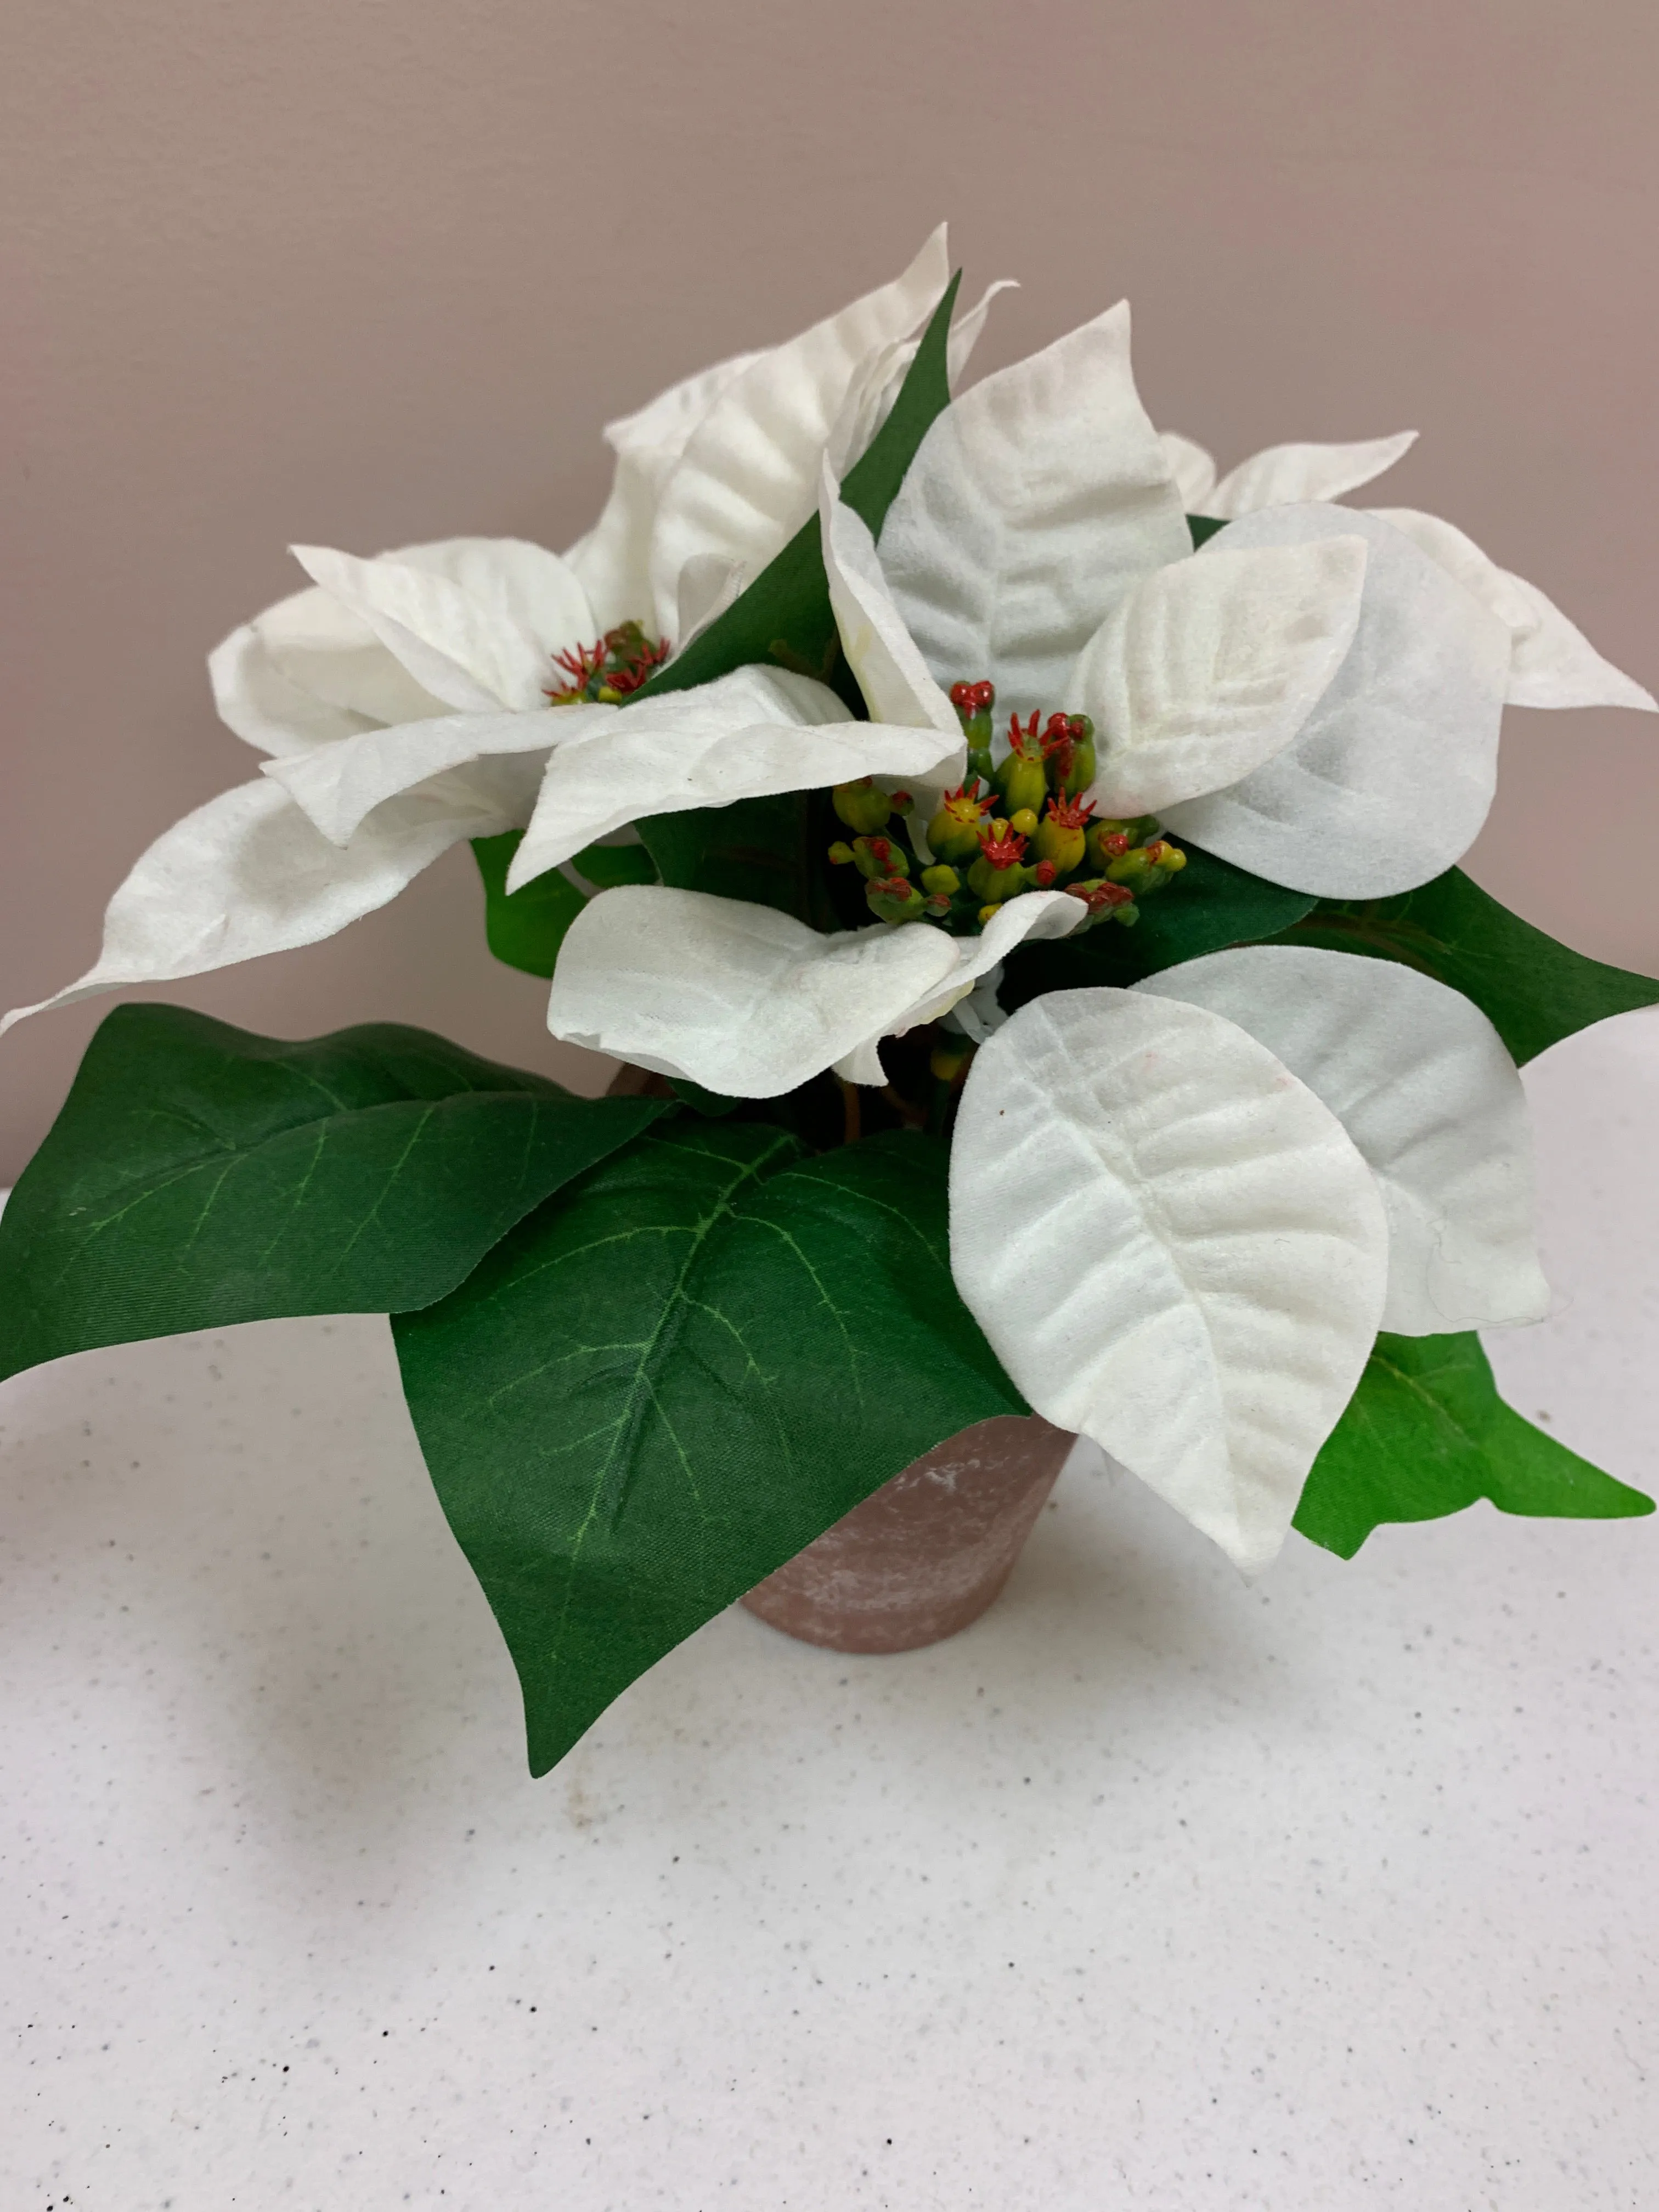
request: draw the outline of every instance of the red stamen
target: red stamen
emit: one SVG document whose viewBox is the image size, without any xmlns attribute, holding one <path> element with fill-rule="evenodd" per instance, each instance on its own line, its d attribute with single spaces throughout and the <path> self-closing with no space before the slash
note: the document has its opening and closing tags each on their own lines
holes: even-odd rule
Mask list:
<svg viewBox="0 0 1659 2212">
<path fill-rule="evenodd" d="M 1048 799 L 1045 817 L 1058 828 L 1073 830 L 1086 829 L 1096 803 L 1078 799 L 1068 800 L 1061 795 L 1054 795 Z"/>
<path fill-rule="evenodd" d="M 1011 714 L 1009 736 L 1011 749 L 1019 758 L 1035 760 L 1041 756 L 1042 744 L 1037 734 L 1038 710 L 1030 711 L 1027 724 L 1023 726 L 1017 713 Z M 1036 750 L 1028 750 L 1028 746 L 1035 747 Z"/>
<path fill-rule="evenodd" d="M 1027 841 L 1024 836 L 1012 831 L 1000 840 L 991 831 L 982 830 L 979 834 L 979 842 L 982 854 L 994 867 L 1000 869 L 1014 866 L 1020 861 L 1026 848 Z"/>
</svg>

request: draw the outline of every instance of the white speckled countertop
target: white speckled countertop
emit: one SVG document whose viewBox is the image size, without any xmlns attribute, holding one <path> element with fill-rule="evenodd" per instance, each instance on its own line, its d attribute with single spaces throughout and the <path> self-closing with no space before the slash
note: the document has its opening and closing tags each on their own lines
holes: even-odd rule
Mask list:
<svg viewBox="0 0 1659 2212">
<path fill-rule="evenodd" d="M 1003 1601 L 960 1639 L 914 1656 L 852 1661 L 791 1644 L 740 1612 L 715 1621 L 631 1691 L 550 1778 L 526 1779 L 512 1670 L 426 1484 L 380 1322 L 280 1324 L 86 1356 L 15 1380 L 0 1394 L 3 1501 L 0 2203 L 5 2212 L 391 2212 L 391 2207 L 787 2212 L 1585 2212 L 1659 2206 L 1657 1522 L 1581 1526 L 1464 1517 L 1379 1534 L 1346 1566 L 1300 1541 L 1256 1589 L 1130 1480 L 1074 1460 Z M 1659 1476 L 1659 1016 L 1641 1015 L 1572 1040 L 1532 1069 L 1557 1319 L 1492 1347 L 1510 1395 L 1611 1470 L 1651 1488 Z"/>
</svg>

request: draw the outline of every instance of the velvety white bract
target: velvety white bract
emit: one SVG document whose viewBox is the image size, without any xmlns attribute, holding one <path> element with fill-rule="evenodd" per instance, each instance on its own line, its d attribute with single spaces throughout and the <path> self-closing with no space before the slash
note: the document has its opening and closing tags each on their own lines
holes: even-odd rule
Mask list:
<svg viewBox="0 0 1659 2212">
<path fill-rule="evenodd" d="M 605 891 L 591 901 L 565 935 L 551 988 L 547 1024 L 553 1035 L 730 1096 L 763 1097 L 788 1092 L 896 1022 L 927 994 L 939 990 L 957 963 L 954 940 L 921 924 L 822 935 L 793 916 L 750 902 L 659 886 L 630 886 Z"/>
<path fill-rule="evenodd" d="M 1513 704 L 1548 709 L 1607 705 L 1647 711 L 1659 710 L 1654 695 L 1603 658 L 1582 633 L 1538 587 L 1496 564 L 1460 529 L 1439 518 L 1411 508 L 1373 509 L 1378 518 L 1404 533 L 1505 624 L 1510 633 L 1512 649 L 1506 700 Z"/>
<path fill-rule="evenodd" d="M 1291 442 L 1261 450 L 1218 479 L 1215 459 L 1202 445 L 1177 433 L 1162 433 L 1161 446 L 1181 489 L 1187 513 L 1229 520 L 1263 507 L 1284 504 L 1336 501 L 1388 471 L 1408 451 L 1419 434 L 1410 431 L 1378 439 L 1347 443 Z"/>
<path fill-rule="evenodd" d="M 980 1049 L 967 1082 L 953 1138 L 951 1172 L 951 1266 L 959 1289 L 1010 1375 L 1036 1410 L 1057 1425 L 1091 1436 L 1253 1573 L 1279 1552 L 1313 1460 L 1359 1381 L 1384 1306 L 1389 1232 L 1375 1178 L 1334 1115 L 1261 1043 L 1209 1010 L 1135 992 L 1093 989 L 1054 994 L 1023 1007 Z"/>
<path fill-rule="evenodd" d="M 1121 600 L 1082 652 L 1065 694 L 1068 706 L 1090 714 L 1103 741 L 1093 796 L 1106 815 L 1124 817 L 1157 811 L 1236 782 L 1291 743 L 1346 657 L 1358 627 L 1367 564 L 1366 540 L 1352 534 L 1182 558 L 1156 570 Z"/>
<path fill-rule="evenodd" d="M 462 837 L 498 834 L 528 802 L 528 792 L 503 791 L 495 805 L 477 789 L 437 787 L 391 802 L 342 850 L 328 842 L 279 787 L 258 778 L 222 793 L 171 827 L 141 858 L 108 903 L 100 958 L 79 980 L 35 1006 L 15 1009 L 0 1022 L 0 1032 L 30 1014 L 114 989 L 178 979 L 319 941 L 390 901 L 422 869 Z"/>
<path fill-rule="evenodd" d="M 762 356 L 756 351 L 733 356 L 679 381 L 635 413 L 606 425 L 602 434 L 617 458 L 606 504 L 592 527 L 568 549 L 565 557 L 584 586 L 595 617 L 597 635 L 629 619 L 644 621 L 652 609 L 650 561 L 652 532 L 662 490 L 691 436 L 725 389 Z"/>
<path fill-rule="evenodd" d="M 882 1085 L 878 1040 L 938 1018 L 1028 935 L 1064 935 L 1085 919 L 1083 903 L 1060 892 L 1027 893 L 1008 902 L 981 936 L 959 939 L 922 923 L 821 934 L 792 915 L 744 902 L 653 885 L 610 890 L 590 902 L 565 937 L 550 992 L 547 1024 L 554 1035 L 735 1097 L 781 1096 L 832 1066 L 853 1082 Z"/>
<path fill-rule="evenodd" d="M 418 684 L 453 709 L 488 714 L 505 708 L 524 711 L 544 707 L 554 651 L 578 641 L 592 641 L 591 611 L 579 580 L 560 556 L 521 541 L 501 540 L 481 547 L 477 541 L 459 541 L 466 552 L 453 574 L 384 556 L 367 561 L 328 548 L 295 546 L 293 554 L 322 589 L 364 623 Z"/>
<path fill-rule="evenodd" d="M 706 685 L 661 694 L 623 708 L 606 708 L 550 755 L 533 814 L 507 877 L 509 892 L 574 854 L 594 839 L 647 815 L 727 805 L 742 799 L 827 787 L 875 773 L 921 777 L 959 742 L 959 734 L 854 720 L 836 694 L 813 679 L 776 669 L 749 665 Z"/>
<path fill-rule="evenodd" d="M 367 562 L 329 549 L 304 548 L 304 562 L 318 581 L 240 627 L 209 658 L 216 705 L 231 729 L 268 756 L 264 777 L 222 794 L 169 830 L 143 855 L 109 903 L 99 963 L 45 1006 L 126 986 L 172 980 L 322 939 L 384 903 L 457 841 L 523 826 L 529 820 L 546 751 L 601 708 L 549 709 L 542 687 L 555 678 L 551 653 L 593 638 L 586 592 L 561 557 L 523 541 L 465 538 L 407 547 Z"/>
<path fill-rule="evenodd" d="M 1053 707 L 1077 653 L 1116 599 L 1150 569 L 1188 552 L 1191 544 L 1176 490 L 1133 382 L 1128 307 L 1123 302 L 1042 350 L 975 384 L 936 418 L 921 443 L 879 533 L 881 568 L 894 599 L 927 664 L 943 682 L 992 673 L 1009 706 Z"/>
<path fill-rule="evenodd" d="M 1369 898 L 1399 893 L 1430 880 L 1463 855 L 1486 819 L 1495 787 L 1497 751 L 1510 655 L 1510 634 L 1502 622 L 1401 533 L 1364 512 L 1327 504 L 1266 508 L 1229 526 L 1195 556 L 1199 562 L 1231 549 L 1288 545 L 1358 534 L 1367 539 L 1368 560 L 1358 627 L 1347 653 L 1290 744 L 1235 783 L 1164 810 L 1170 830 L 1267 879 L 1323 897 Z"/>
<path fill-rule="evenodd" d="M 1317 948 L 1256 945 L 1221 951 L 1164 970 L 1134 987 L 1139 992 L 1209 1008 L 1252 1035 L 1334 1112 L 1376 1177 L 1389 1225 L 1389 1290 L 1381 1327 L 1414 1336 L 1540 1320 L 1551 1302 L 1536 1252 L 1530 1130 L 1519 1073 L 1490 1021 L 1462 994 L 1406 966 Z"/>
<path fill-rule="evenodd" d="M 973 994 L 981 980 L 999 972 L 1008 956 L 1026 940 L 1066 937 L 1085 922 L 1087 910 L 1082 902 L 1062 891 L 1026 891 L 1003 903 L 976 936 L 948 938 L 956 957 L 942 983 L 863 1042 L 855 1051 L 836 1062 L 836 1072 L 849 1081 L 878 1087 L 888 1081 L 878 1049 L 882 1035 L 898 1035 L 942 1018 Z"/>
<path fill-rule="evenodd" d="M 710 550 L 735 560 L 751 579 L 810 516 L 816 503 L 820 462 L 847 396 L 866 361 L 920 327 L 943 294 L 950 270 L 943 225 L 902 275 L 788 342 L 762 353 L 725 384 L 689 437 L 661 489 L 653 524 L 649 560 L 651 611 L 659 633 L 672 636 L 680 571 L 690 557 Z"/>
<path fill-rule="evenodd" d="M 598 727 L 607 728 L 618 710 L 613 706 L 583 703 L 528 713 L 471 714 L 440 716 L 393 729 L 374 728 L 301 754 L 264 763 L 261 772 L 288 792 L 322 833 L 337 845 L 347 845 L 369 815 L 386 800 L 423 786 L 431 778 L 514 755 L 537 756 L 524 787 L 533 793 L 540 771 L 540 756 Z"/>
<path fill-rule="evenodd" d="M 930 671 L 896 605 L 884 575 L 874 539 L 863 519 L 843 501 L 826 464 L 820 488 L 821 541 L 830 599 L 842 649 L 872 717 L 877 720 L 950 732 L 957 742 L 957 757 L 965 766 L 966 751 L 956 709 Z"/>
</svg>

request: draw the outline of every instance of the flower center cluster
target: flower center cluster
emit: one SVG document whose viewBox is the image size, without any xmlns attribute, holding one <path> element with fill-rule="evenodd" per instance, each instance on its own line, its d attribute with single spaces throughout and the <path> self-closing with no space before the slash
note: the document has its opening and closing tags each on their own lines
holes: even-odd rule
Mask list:
<svg viewBox="0 0 1659 2212">
<path fill-rule="evenodd" d="M 1109 919 L 1130 926 L 1139 920 L 1140 901 L 1161 890 L 1186 864 L 1186 855 L 1162 837 L 1156 818 L 1094 819 L 1094 803 L 1080 796 L 1096 777 L 1095 731 L 1087 715 L 1062 714 L 1011 715 L 1006 754 L 994 765 L 991 750 L 994 686 L 981 681 L 952 684 L 950 694 L 968 742 L 971 774 L 957 790 L 947 792 L 925 827 L 925 848 L 909 827 L 915 803 L 906 793 L 884 793 L 868 778 L 836 787 L 832 795 L 837 817 L 856 835 L 828 848 L 832 864 L 855 866 L 865 879 L 866 902 L 878 919 L 893 924 L 924 920 L 963 935 L 981 929 L 1006 901 L 1028 890 L 1060 888 L 1085 902 L 1091 925 Z"/>
<path fill-rule="evenodd" d="M 617 703 L 641 687 L 670 655 L 666 640 L 651 641 L 640 623 L 631 620 L 607 632 L 591 647 L 579 646 L 556 653 L 551 658 L 562 682 L 544 687 L 550 703 L 556 705 L 585 702 Z"/>
</svg>

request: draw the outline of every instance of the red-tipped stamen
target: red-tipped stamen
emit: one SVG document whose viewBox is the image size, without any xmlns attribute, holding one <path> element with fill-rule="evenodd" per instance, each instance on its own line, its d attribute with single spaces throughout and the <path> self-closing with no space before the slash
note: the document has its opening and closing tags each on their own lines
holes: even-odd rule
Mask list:
<svg viewBox="0 0 1659 2212">
<path fill-rule="evenodd" d="M 989 830 L 981 830 L 979 839 L 981 852 L 992 866 L 999 869 L 1012 866 L 1020 862 L 1026 848 L 1027 840 L 1025 836 L 1011 831 L 1000 839 Z"/>
<path fill-rule="evenodd" d="M 1086 829 L 1097 802 L 1079 798 L 1068 800 L 1060 794 L 1049 797 L 1044 817 L 1060 829 L 1072 830 Z"/>
</svg>

